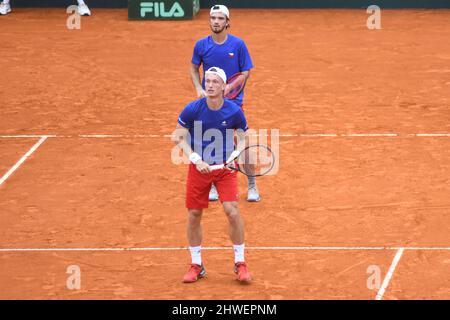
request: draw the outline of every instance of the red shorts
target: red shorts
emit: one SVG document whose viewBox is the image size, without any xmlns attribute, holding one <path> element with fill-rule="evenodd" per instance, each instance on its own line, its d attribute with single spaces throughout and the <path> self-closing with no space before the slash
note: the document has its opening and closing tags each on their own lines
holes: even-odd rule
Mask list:
<svg viewBox="0 0 450 320">
<path fill-rule="evenodd" d="M 188 173 L 186 189 L 186 207 L 189 209 L 201 209 L 208 208 L 209 200 L 209 194 L 212 183 L 216 186 L 219 196 L 220 202 L 231 202 L 238 201 L 238 189 L 237 172 L 226 169 L 216 170 L 208 174 L 203 174 L 199 172 L 194 164 L 190 164 Z"/>
</svg>

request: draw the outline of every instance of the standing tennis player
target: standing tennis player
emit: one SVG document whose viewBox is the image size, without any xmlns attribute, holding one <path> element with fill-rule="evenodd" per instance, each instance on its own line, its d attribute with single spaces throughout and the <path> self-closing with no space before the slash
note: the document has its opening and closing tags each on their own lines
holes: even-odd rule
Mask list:
<svg viewBox="0 0 450 320">
<path fill-rule="evenodd" d="M 200 65 L 203 65 L 203 71 L 207 70 L 213 66 L 216 66 L 224 70 L 228 78 L 237 73 L 241 72 L 247 79 L 253 64 L 249 52 L 243 40 L 228 33 L 228 29 L 230 26 L 230 14 L 228 8 L 223 5 L 214 5 L 210 11 L 210 26 L 212 34 L 199 40 L 195 45 L 191 62 L 190 73 L 192 81 L 197 93 L 198 98 L 206 97 L 206 93 L 204 89 L 205 85 L 203 75 L 203 81 L 200 80 Z M 247 201 L 254 202 L 260 201 L 259 191 L 254 177 L 248 177 L 248 190 Z M 210 189 L 209 200 L 214 201 L 218 200 L 217 190 L 214 183 Z M 242 108 L 243 104 L 244 92 L 242 91 L 233 101 Z"/>
<path fill-rule="evenodd" d="M 91 11 L 90 10 L 84 1 L 85 0 L 77 0 L 78 4 L 78 13 L 83 16 L 89 16 L 91 15 Z M 4 15 L 8 14 L 12 11 L 11 9 L 10 0 L 3 0 L 0 4 L 0 15 Z"/>
<path fill-rule="evenodd" d="M 188 210 L 188 217 L 187 234 L 191 256 L 191 267 L 182 280 L 187 283 L 194 282 L 205 276 L 205 270 L 201 257 L 201 250 L 202 234 L 201 221 L 203 209 L 208 208 L 209 201 L 208 196 L 212 183 L 216 185 L 220 200 L 229 223 L 229 235 L 233 244 L 235 257 L 234 271 L 239 281 L 248 282 L 251 277 L 246 265 L 244 257 L 244 224 L 238 208 L 238 192 L 237 173 L 228 169 L 212 171 L 209 165 L 225 163 L 228 159 L 234 159 L 245 147 L 247 124 L 245 117 L 240 107 L 231 101 L 223 98 L 227 78 L 225 73 L 221 68 L 212 67 L 205 72 L 205 90 L 206 98 L 201 98 L 188 104 L 181 113 L 178 119 L 177 131 L 175 142 L 189 158 L 191 163 L 188 172 L 186 192 L 186 206 Z M 220 133 L 218 143 L 222 148 L 213 152 L 209 150 L 211 141 L 205 138 L 212 132 Z M 237 146 L 235 151 L 234 131 L 237 135 Z"/>
</svg>

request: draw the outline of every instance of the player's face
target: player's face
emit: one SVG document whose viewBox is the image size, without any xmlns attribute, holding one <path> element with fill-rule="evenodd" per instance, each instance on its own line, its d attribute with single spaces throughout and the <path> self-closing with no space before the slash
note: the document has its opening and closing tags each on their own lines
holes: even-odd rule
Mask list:
<svg viewBox="0 0 450 320">
<path fill-rule="evenodd" d="M 206 93 L 209 98 L 215 98 L 223 95 L 223 92 L 225 88 L 225 84 L 224 84 L 222 79 L 218 76 L 213 74 L 209 74 L 206 76 L 205 83 L 205 89 Z"/>
<path fill-rule="evenodd" d="M 216 33 L 220 33 L 225 30 L 228 23 L 227 19 L 225 15 L 221 13 L 213 13 L 210 17 L 210 25 L 212 32 Z"/>
</svg>

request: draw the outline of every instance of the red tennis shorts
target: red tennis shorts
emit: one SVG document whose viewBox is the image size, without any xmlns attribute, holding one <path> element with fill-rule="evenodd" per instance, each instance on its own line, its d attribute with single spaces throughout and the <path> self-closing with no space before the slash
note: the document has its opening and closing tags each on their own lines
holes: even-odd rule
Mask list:
<svg viewBox="0 0 450 320">
<path fill-rule="evenodd" d="M 216 186 L 219 196 L 220 202 L 231 202 L 238 201 L 238 187 L 237 172 L 228 169 L 216 170 L 208 174 L 203 174 L 199 172 L 194 164 L 190 164 L 187 178 L 186 191 L 186 207 L 189 209 L 201 209 L 208 208 L 209 200 L 209 194 L 212 183 Z"/>
</svg>

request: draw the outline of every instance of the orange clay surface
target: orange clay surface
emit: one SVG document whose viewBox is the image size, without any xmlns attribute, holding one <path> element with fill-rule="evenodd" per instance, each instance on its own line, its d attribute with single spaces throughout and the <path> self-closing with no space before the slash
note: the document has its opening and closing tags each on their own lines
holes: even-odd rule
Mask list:
<svg viewBox="0 0 450 320">
<path fill-rule="evenodd" d="M 156 248 L 160 250 L 114 251 L 0 251 L 0 299 L 9 299 L 367 299 L 374 299 L 378 289 L 367 288 L 368 266 L 379 266 L 383 280 L 397 250 L 357 250 L 353 247 L 450 247 L 450 136 L 418 137 L 424 133 L 450 133 L 450 10 L 383 10 L 381 31 L 366 29 L 366 10 L 232 10 L 231 33 L 245 39 L 255 65 L 246 88 L 245 112 L 252 129 L 280 129 L 280 136 L 279 174 L 258 179 L 262 202 L 246 203 L 246 179 L 240 177 L 241 211 L 246 224 L 246 259 L 255 280 L 245 287 L 233 280 L 233 252 L 223 247 L 230 247 L 226 219 L 219 203 L 212 203 L 203 219 L 204 247 L 220 247 L 202 252 L 208 277 L 192 285 L 180 283 L 190 261 L 188 250 L 168 250 L 186 246 L 186 210 L 184 206 L 186 165 L 172 165 L 170 134 L 183 107 L 195 98 L 188 69 L 195 40 L 209 34 L 207 11 L 202 10 L 193 22 L 128 22 L 126 10 L 94 9 L 92 17 L 82 17 L 81 30 L 67 30 L 65 9 L 18 9 L 0 19 L 3 40 L 0 49 L 0 178 L 38 141 L 38 137 L 9 138 L 5 135 L 51 135 L 0 188 L 0 249 L 65 248 Z M 450 251 L 441 249 L 404 251 L 383 299 L 450 299 Z M 81 290 L 67 290 L 67 266 L 78 265 L 81 270 Z M 276 247 L 344 247 L 338 250 L 266 250 Z M 347 137 L 343 134 L 396 133 L 394 137 Z M 116 137 L 79 137 L 85 134 L 120 135 Z M 335 137 L 297 135 L 334 133 Z"/>
</svg>

